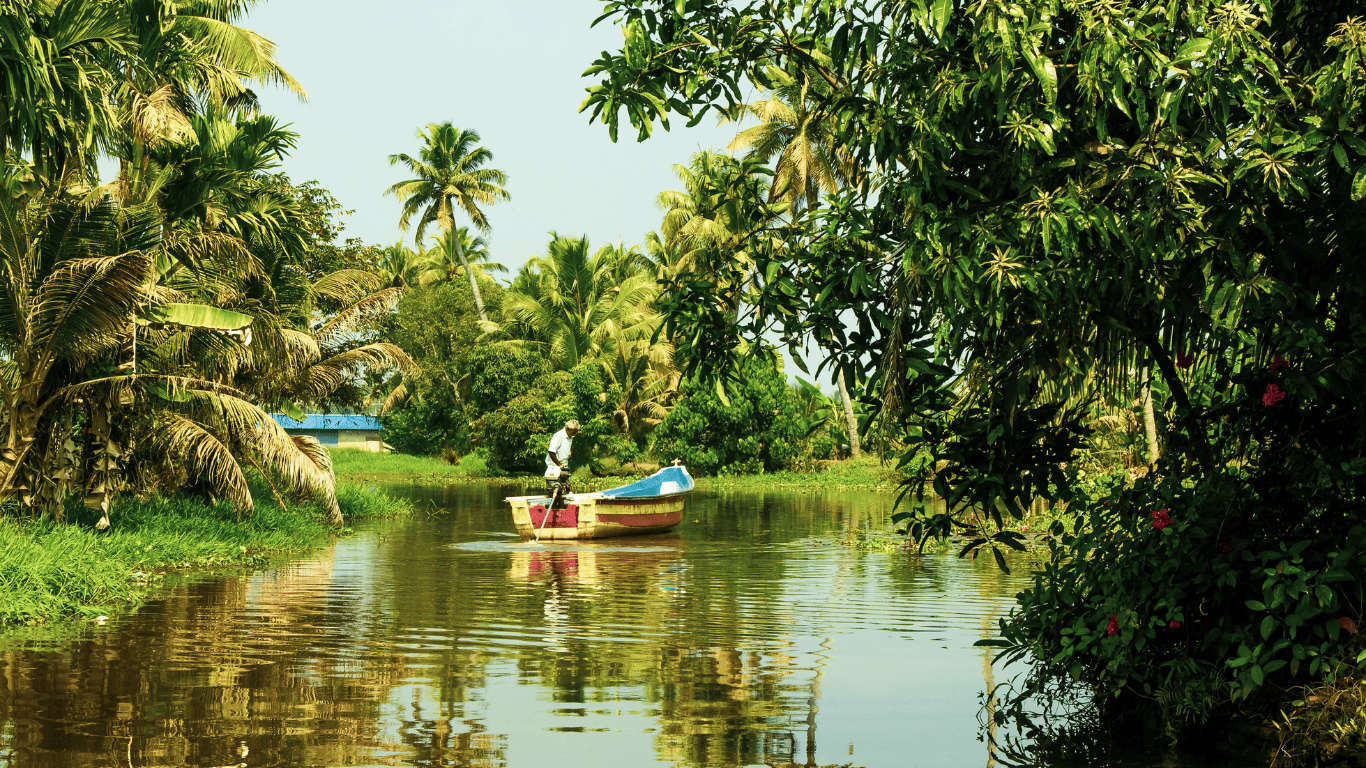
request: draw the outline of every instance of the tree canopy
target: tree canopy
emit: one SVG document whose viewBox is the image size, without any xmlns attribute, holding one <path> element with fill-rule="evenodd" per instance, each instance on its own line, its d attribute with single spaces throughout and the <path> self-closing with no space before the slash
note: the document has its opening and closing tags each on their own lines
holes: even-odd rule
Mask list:
<svg viewBox="0 0 1366 768">
<path fill-rule="evenodd" d="M 897 424 L 934 455 L 933 489 L 948 502 L 942 513 L 920 505 L 903 513 L 917 540 L 949 534 L 981 509 L 997 526 L 963 550 L 1007 551 L 1022 545 L 1001 523 L 1037 498 L 1069 502 L 1093 515 L 1074 531 L 1055 531 L 1056 559 L 1022 598 L 1022 618 L 1002 626 L 1003 644 L 1038 661 L 1043 679 L 1075 679 L 1104 695 L 1174 685 L 1194 712 L 1254 694 L 1274 674 L 1332 674 L 1343 659 L 1338 620 L 1361 603 L 1366 476 L 1363 386 L 1366 282 L 1358 252 L 1366 226 L 1366 22 L 1353 3 L 1288 0 L 1266 3 L 1040 0 L 996 4 L 959 2 L 621 0 L 604 6 L 626 41 L 587 70 L 600 78 L 581 107 L 615 134 L 623 111 L 642 139 L 675 114 L 696 122 L 711 108 L 737 110 L 746 88 L 782 86 L 774 71 L 824 82 L 818 106 L 869 184 L 844 187 L 800 227 L 750 233 L 751 242 L 781 234 L 782 247 L 757 248 L 742 324 L 728 324 L 720 284 L 680 280 L 666 302 L 692 372 L 724 376 L 736 366 L 737 336 L 776 327 L 789 338 L 811 338 L 836 355 L 849 377 L 874 391 L 881 424 Z M 1085 498 L 1072 461 L 1086 439 L 1088 412 L 1138 398 L 1148 368 L 1162 397 L 1163 455 L 1143 476 Z M 1168 625 L 1188 627 L 1182 638 L 1154 634 Z"/>
</svg>

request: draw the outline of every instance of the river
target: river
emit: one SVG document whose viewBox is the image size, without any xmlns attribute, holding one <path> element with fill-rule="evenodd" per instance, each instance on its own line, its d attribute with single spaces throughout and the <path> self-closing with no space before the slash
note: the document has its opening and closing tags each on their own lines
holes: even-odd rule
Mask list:
<svg viewBox="0 0 1366 768">
<path fill-rule="evenodd" d="M 655 537 L 535 545 L 519 542 L 501 497 L 515 488 L 393 486 L 385 490 L 414 497 L 422 511 L 411 520 L 364 524 L 359 534 L 273 569 L 220 573 L 170 585 L 137 611 L 55 637 L 8 637 L 0 656 L 0 766 L 462 766 L 746 766 L 750 765 L 989 766 L 995 759 L 979 736 L 983 692 L 992 673 L 987 650 L 971 644 L 989 635 L 1025 581 L 984 561 L 859 550 L 836 541 L 885 528 L 893 507 L 890 494 L 829 492 L 694 492 L 677 532 Z"/>
</svg>

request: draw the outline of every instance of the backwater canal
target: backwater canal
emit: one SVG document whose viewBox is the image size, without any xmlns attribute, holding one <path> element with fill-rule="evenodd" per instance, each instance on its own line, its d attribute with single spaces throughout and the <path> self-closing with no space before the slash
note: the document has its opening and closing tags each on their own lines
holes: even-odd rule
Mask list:
<svg viewBox="0 0 1366 768">
<path fill-rule="evenodd" d="M 989 635 L 1028 577 L 1003 575 L 991 562 L 857 550 L 835 541 L 885 529 L 893 507 L 890 493 L 694 492 L 677 532 L 653 537 L 535 545 L 519 542 L 502 497 L 519 489 L 482 486 L 384 488 L 413 498 L 423 511 L 411 520 L 365 524 L 360 533 L 274 570 L 230 572 L 169 587 L 136 612 L 58 639 L 8 639 L 0 652 L 0 766 L 56 768 L 83 766 L 459 766 L 492 767 L 832 765 L 883 766 L 989 766 L 993 761 L 977 721 L 990 670 L 987 651 L 971 644 Z"/>
</svg>

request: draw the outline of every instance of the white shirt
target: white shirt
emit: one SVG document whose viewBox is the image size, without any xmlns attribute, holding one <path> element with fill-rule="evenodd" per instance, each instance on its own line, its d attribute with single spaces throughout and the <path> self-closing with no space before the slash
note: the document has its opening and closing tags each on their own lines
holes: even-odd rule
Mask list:
<svg viewBox="0 0 1366 768">
<path fill-rule="evenodd" d="M 565 429 L 560 429 L 551 439 L 545 460 L 547 469 L 557 466 L 549 454 L 554 453 L 561 463 L 567 467 L 571 453 L 573 438 L 569 436 Z"/>
</svg>

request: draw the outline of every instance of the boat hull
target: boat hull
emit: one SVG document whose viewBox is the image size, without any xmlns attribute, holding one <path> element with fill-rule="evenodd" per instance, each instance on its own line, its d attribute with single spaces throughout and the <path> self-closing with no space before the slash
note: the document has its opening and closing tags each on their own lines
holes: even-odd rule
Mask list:
<svg viewBox="0 0 1366 768">
<path fill-rule="evenodd" d="M 671 530 L 681 522 L 685 500 L 682 493 L 676 495 L 637 499 L 605 499 L 593 494 L 576 494 L 569 497 L 565 509 L 549 510 L 549 498 L 541 496 L 509 497 L 513 518 L 519 533 L 524 539 L 589 539 L 661 533 Z"/>
</svg>

